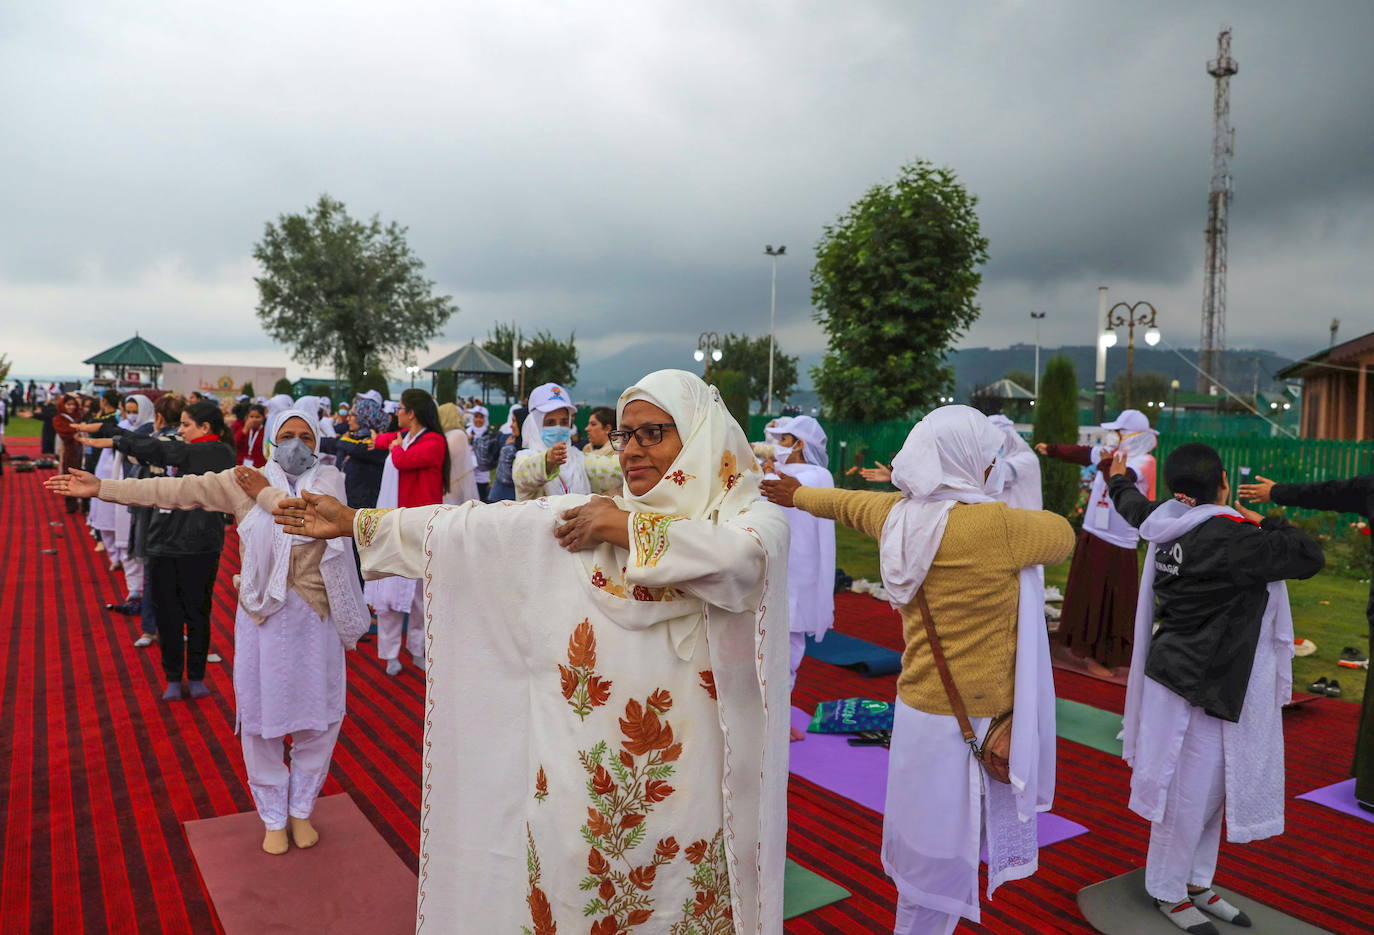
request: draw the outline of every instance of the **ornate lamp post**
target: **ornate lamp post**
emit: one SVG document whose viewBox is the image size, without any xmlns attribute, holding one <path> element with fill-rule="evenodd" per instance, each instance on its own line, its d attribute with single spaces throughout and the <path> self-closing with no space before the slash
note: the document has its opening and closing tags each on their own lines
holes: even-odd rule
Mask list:
<svg viewBox="0 0 1374 935">
<path fill-rule="evenodd" d="M 1106 312 L 1105 328 L 1100 341 L 1105 349 L 1115 345 L 1117 341 L 1116 329 L 1124 325 L 1128 330 L 1126 381 L 1124 396 L 1124 408 L 1132 408 L 1133 363 L 1134 351 L 1134 330 L 1137 325 L 1147 328 L 1144 336 L 1147 344 L 1154 347 L 1160 341 L 1161 335 L 1156 326 L 1157 311 L 1153 305 L 1145 300 L 1132 303 L 1118 302 Z"/>
<path fill-rule="evenodd" d="M 786 247 L 782 245 L 775 249 L 772 245 L 766 245 L 765 254 L 771 258 L 772 274 L 770 312 L 770 330 L 767 395 L 768 395 L 767 411 L 770 415 L 773 410 L 774 361 L 775 350 L 774 327 L 776 308 L 776 280 L 777 258 L 785 255 Z"/>
<path fill-rule="evenodd" d="M 704 332 L 699 336 L 698 347 L 693 356 L 697 362 L 705 362 L 705 370 L 703 377 L 708 376 L 711 362 L 719 362 L 722 357 L 722 342 L 717 332 Z"/>
</svg>

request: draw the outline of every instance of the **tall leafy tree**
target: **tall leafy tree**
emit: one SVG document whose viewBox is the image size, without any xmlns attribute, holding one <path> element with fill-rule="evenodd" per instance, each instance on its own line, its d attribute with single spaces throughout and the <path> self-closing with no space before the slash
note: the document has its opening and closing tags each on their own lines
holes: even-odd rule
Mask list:
<svg viewBox="0 0 1374 935">
<path fill-rule="evenodd" d="M 1035 410 L 1032 444 L 1076 444 L 1078 436 L 1078 386 L 1074 365 L 1068 357 L 1059 354 L 1046 363 L 1041 382 L 1039 398 Z M 1049 459 L 1042 459 L 1042 489 L 1044 509 L 1070 517 L 1075 509 L 1081 485 L 1080 470 L 1077 466 Z"/>
<path fill-rule="evenodd" d="M 1136 409 L 1146 414 L 1153 426 L 1164 410 L 1154 403 L 1167 403 L 1171 397 L 1171 380 L 1156 371 L 1134 372 L 1130 385 L 1130 408 Z M 1118 411 L 1127 407 L 1127 378 L 1124 370 L 1113 382 L 1109 396 L 1110 406 Z"/>
<path fill-rule="evenodd" d="M 435 393 L 435 400 L 438 405 L 456 402 L 458 381 L 455 372 L 445 370 L 438 373 L 436 378 Z"/>
<path fill-rule="evenodd" d="M 722 338 L 722 359 L 717 366 L 743 374 L 748 382 L 748 398 L 757 403 L 761 412 L 766 409 L 768 401 L 768 381 L 769 337 L 729 333 Z M 775 340 L 773 346 L 773 393 L 775 404 L 785 402 L 796 387 L 798 380 L 798 358 L 784 354 Z"/>
<path fill-rule="evenodd" d="M 932 407 L 952 383 L 952 372 L 945 362 L 946 349 L 979 317 L 976 295 L 982 278 L 977 268 L 987 260 L 987 241 L 981 234 L 974 207 L 978 201 L 958 181 L 953 171 L 920 160 L 902 168 L 895 182 L 874 186 L 833 224 L 825 227 L 811 275 L 814 316 L 827 334 L 828 348 L 822 363 L 811 371 L 817 390 L 832 418 L 871 421 L 904 417 L 914 409 Z"/>
<path fill-rule="evenodd" d="M 569 387 L 575 384 L 579 362 L 574 333 L 564 340 L 543 329 L 529 337 L 511 325 L 498 322 L 482 343 L 484 349 L 505 361 L 511 360 L 512 338 L 516 342 L 521 360 L 529 358 L 533 363 L 525 380 L 526 394 L 532 387 L 548 382 L 554 382 Z M 510 376 L 499 376 L 483 382 L 504 392 L 509 400 L 515 393 Z M 518 384 L 518 373 L 514 379 Z"/>
<path fill-rule="evenodd" d="M 284 377 L 278 379 L 273 386 L 273 395 L 292 395 L 294 386 L 291 381 Z"/>
<path fill-rule="evenodd" d="M 268 335 L 290 347 L 293 358 L 312 366 L 341 363 L 351 385 L 361 386 L 364 373 L 389 357 L 406 356 L 424 348 L 458 309 L 449 296 L 434 294 L 434 283 L 423 276 L 424 264 L 406 244 L 406 229 L 393 222 L 384 225 L 377 215 L 364 222 L 350 217 L 343 203 L 324 195 L 305 213 L 282 215 L 266 225 L 264 236 L 252 251 L 263 272 L 255 280 L 259 291 L 258 317 Z"/>
</svg>

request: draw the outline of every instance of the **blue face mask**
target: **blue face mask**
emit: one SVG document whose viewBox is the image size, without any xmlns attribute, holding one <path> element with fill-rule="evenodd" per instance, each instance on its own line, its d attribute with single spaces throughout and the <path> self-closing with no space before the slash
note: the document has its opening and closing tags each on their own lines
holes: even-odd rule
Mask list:
<svg viewBox="0 0 1374 935">
<path fill-rule="evenodd" d="M 310 469 L 318 459 L 316 455 L 303 440 L 294 438 L 274 445 L 272 449 L 272 458 L 282 469 L 285 473 L 293 477 L 298 477 Z"/>
<path fill-rule="evenodd" d="M 541 430 L 541 439 L 547 447 L 551 448 L 560 443 L 567 443 L 571 441 L 571 435 L 572 431 L 570 426 L 544 426 Z"/>
</svg>

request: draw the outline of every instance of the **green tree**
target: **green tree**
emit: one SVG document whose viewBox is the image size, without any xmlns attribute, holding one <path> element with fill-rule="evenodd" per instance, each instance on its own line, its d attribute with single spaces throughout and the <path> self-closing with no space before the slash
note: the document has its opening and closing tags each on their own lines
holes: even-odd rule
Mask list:
<svg viewBox="0 0 1374 935">
<path fill-rule="evenodd" d="M 557 338 L 546 330 L 541 330 L 532 336 L 527 336 L 510 325 L 498 322 L 482 343 L 483 348 L 504 361 L 511 360 L 513 337 L 518 345 L 520 360 L 529 359 L 533 361 L 525 380 L 526 393 L 535 386 L 552 381 L 568 388 L 575 385 L 579 361 L 575 341 L 575 334 L 571 333 L 566 341 Z M 483 384 L 502 390 L 509 400 L 515 395 L 511 376 L 499 376 L 483 380 Z"/>
<path fill-rule="evenodd" d="M 1145 413 L 1153 425 L 1163 410 L 1153 404 L 1169 402 L 1171 393 L 1171 380 L 1163 374 L 1150 371 L 1134 373 L 1130 385 L 1130 403 L 1127 405 L 1127 380 L 1124 370 L 1113 382 L 1109 396 L 1109 405 L 1116 410 L 1133 408 Z"/>
<path fill-rule="evenodd" d="M 378 391 L 384 400 L 389 400 L 389 381 L 387 373 L 382 369 L 369 369 L 362 379 L 356 391 L 359 394 L 373 390 Z"/>
<path fill-rule="evenodd" d="M 292 395 L 294 386 L 291 381 L 284 377 L 278 379 L 274 385 L 273 390 L 273 395 Z"/>
<path fill-rule="evenodd" d="M 458 381 L 455 372 L 444 370 L 437 374 L 435 393 L 435 400 L 438 405 L 456 402 Z"/>
<path fill-rule="evenodd" d="M 314 367 L 341 361 L 351 386 L 361 385 L 363 373 L 387 357 L 403 356 L 424 348 L 458 309 L 450 297 L 433 294 L 434 283 L 423 276 L 424 263 L 412 253 L 405 239 L 406 229 L 393 222 L 384 226 L 377 215 L 365 222 L 350 217 L 343 203 L 324 194 L 307 213 L 284 215 L 266 225 L 262 241 L 254 245 L 253 255 L 263 271 L 255 280 L 259 291 L 258 317 L 267 335 L 291 347 L 292 357 Z"/>
<path fill-rule="evenodd" d="M 981 278 L 977 268 L 987 260 L 987 240 L 982 237 L 974 207 L 977 201 L 958 181 L 952 170 L 921 161 L 903 167 L 894 183 L 875 186 L 834 223 L 825 228 L 811 276 L 814 315 L 826 333 L 828 349 L 820 365 L 811 371 L 816 388 L 832 418 L 868 421 L 903 418 L 914 409 L 931 407 L 952 382 L 951 368 L 944 363 L 947 349 L 980 314 L 975 301 Z"/>
<path fill-rule="evenodd" d="M 0 354 L 0 381 L 6 380 L 12 368 L 13 362 L 6 354 Z"/>
<path fill-rule="evenodd" d="M 1031 444 L 1078 444 L 1078 390 L 1076 373 L 1071 358 L 1058 354 L 1046 364 L 1040 387 L 1040 397 L 1035 408 L 1034 425 Z M 1042 459 L 1042 489 L 1044 509 L 1071 517 L 1075 509 L 1081 484 L 1079 467 L 1049 459 Z"/>
<path fill-rule="evenodd" d="M 241 388 L 241 394 L 250 397 L 250 399 L 256 397 L 256 392 L 251 381 L 247 381 Z"/>
<path fill-rule="evenodd" d="M 312 385 L 309 391 L 311 395 L 327 397 L 331 395 L 331 389 L 327 384 L 317 383 Z"/>
<path fill-rule="evenodd" d="M 760 412 L 766 411 L 768 403 L 769 375 L 768 371 L 769 349 L 769 337 L 729 333 L 722 338 L 722 358 L 718 366 L 743 373 L 748 381 L 748 398 L 757 403 Z M 776 403 L 785 403 L 798 383 L 798 357 L 784 354 L 775 339 L 773 345 L 773 398 Z"/>
<path fill-rule="evenodd" d="M 716 387 L 726 408 L 748 434 L 748 423 L 750 380 L 745 373 L 718 365 L 710 367 L 704 381 Z"/>
</svg>

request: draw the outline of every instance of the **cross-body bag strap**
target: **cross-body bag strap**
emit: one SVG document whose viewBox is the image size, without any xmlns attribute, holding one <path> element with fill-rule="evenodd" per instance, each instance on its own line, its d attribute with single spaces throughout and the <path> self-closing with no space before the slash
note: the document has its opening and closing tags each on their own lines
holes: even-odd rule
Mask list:
<svg viewBox="0 0 1374 935">
<path fill-rule="evenodd" d="M 978 747 L 977 738 L 945 657 L 942 646 L 935 628 L 927 599 L 923 587 L 917 591 L 916 598 L 929 645 L 939 674 L 952 709 L 957 720 L 964 739 L 977 759 L 982 760 L 982 753 Z"/>
</svg>

